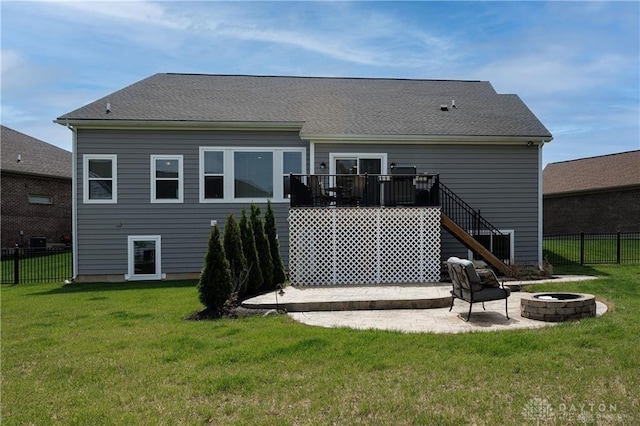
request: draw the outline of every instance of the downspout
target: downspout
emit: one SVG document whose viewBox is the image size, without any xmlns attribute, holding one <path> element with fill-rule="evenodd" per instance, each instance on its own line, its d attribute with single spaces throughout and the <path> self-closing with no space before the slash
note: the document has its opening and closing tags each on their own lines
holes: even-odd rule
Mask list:
<svg viewBox="0 0 640 426">
<path fill-rule="evenodd" d="M 78 274 L 78 255 L 77 210 L 77 129 L 67 122 L 65 126 L 73 132 L 72 139 L 72 246 L 73 268 L 73 274 L 72 279 L 74 282 Z"/>
<path fill-rule="evenodd" d="M 538 147 L 538 264 L 542 264 L 543 260 L 543 181 L 542 158 L 542 149 L 545 143 L 545 139 L 542 139 Z"/>
<path fill-rule="evenodd" d="M 310 163 L 309 174 L 314 175 L 315 173 L 315 144 L 314 142 L 310 140 L 309 142 L 310 148 L 309 159 Z"/>
</svg>

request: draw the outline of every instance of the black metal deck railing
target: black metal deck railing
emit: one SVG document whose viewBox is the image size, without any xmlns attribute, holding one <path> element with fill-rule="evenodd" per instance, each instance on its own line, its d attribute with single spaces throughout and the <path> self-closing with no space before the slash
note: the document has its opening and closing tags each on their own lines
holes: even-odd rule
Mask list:
<svg viewBox="0 0 640 426">
<path fill-rule="evenodd" d="M 290 198 L 292 207 L 369 207 L 386 206 L 390 207 L 403 206 L 439 206 L 438 181 L 438 175 L 374 175 L 370 174 L 358 175 L 308 175 L 290 174 Z"/>
</svg>

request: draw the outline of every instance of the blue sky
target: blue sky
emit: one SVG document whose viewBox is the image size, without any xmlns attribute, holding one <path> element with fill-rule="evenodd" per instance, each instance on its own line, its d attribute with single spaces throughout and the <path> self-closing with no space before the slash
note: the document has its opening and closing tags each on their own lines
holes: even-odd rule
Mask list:
<svg viewBox="0 0 640 426">
<path fill-rule="evenodd" d="M 52 119 L 158 72 L 234 74 L 489 80 L 498 93 L 517 93 L 554 135 L 554 141 L 544 147 L 544 163 L 640 149 L 640 3 L 611 1 L 529 2 L 139 2 L 13 2 L 1 0 L 2 124 L 66 149 L 71 149 L 71 131 L 52 123 Z"/>
</svg>

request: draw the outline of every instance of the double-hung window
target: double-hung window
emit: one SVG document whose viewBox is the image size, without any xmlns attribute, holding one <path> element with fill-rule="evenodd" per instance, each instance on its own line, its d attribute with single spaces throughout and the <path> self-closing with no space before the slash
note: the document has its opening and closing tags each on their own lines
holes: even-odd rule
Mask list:
<svg viewBox="0 0 640 426">
<path fill-rule="evenodd" d="M 276 202 L 283 202 L 287 200 L 290 192 L 289 185 L 289 173 L 304 173 L 305 148 L 298 148 L 200 147 L 200 202 L 263 202 L 269 199 Z"/>
<path fill-rule="evenodd" d="M 169 156 L 167 155 L 151 155 L 151 203 L 183 203 L 183 155 L 177 155 Z"/>
<path fill-rule="evenodd" d="M 83 157 L 83 203 L 100 203 L 104 204 L 117 203 L 117 155 L 105 154 L 85 154 Z"/>
<path fill-rule="evenodd" d="M 224 151 L 216 150 L 200 150 L 201 180 L 200 184 L 201 200 L 208 200 L 225 199 L 224 186 L 224 170 Z"/>
</svg>

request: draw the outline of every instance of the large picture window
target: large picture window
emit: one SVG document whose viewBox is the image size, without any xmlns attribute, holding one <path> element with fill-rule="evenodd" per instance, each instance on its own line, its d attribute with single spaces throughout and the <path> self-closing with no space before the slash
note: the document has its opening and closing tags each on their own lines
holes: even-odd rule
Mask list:
<svg viewBox="0 0 640 426">
<path fill-rule="evenodd" d="M 117 203 L 117 155 L 83 155 L 83 203 Z"/>
<path fill-rule="evenodd" d="M 273 152 L 247 151 L 233 152 L 234 162 L 234 198 L 273 198 L 274 194 L 273 163 Z"/>
<path fill-rule="evenodd" d="M 245 202 L 250 201 L 263 202 L 268 199 L 277 202 L 288 201 L 289 187 L 289 173 L 304 173 L 305 157 L 305 148 L 248 148 L 218 147 L 214 148 L 200 147 L 200 202 L 231 202 L 238 201 Z"/>
<path fill-rule="evenodd" d="M 158 203 L 179 203 L 183 202 L 183 156 L 171 156 L 151 155 L 151 202 Z"/>
</svg>

